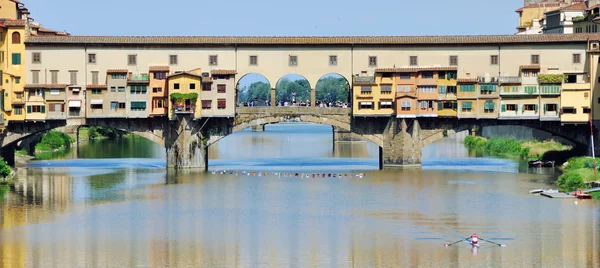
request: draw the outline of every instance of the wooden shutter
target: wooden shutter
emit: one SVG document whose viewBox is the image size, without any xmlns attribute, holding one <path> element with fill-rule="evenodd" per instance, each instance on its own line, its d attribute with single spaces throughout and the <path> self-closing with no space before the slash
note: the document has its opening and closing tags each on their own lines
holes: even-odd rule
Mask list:
<svg viewBox="0 0 600 268">
<path fill-rule="evenodd" d="M 42 105 L 41 108 L 41 112 L 43 115 L 46 111 L 46 109 L 45 105 Z"/>
<path fill-rule="evenodd" d="M 32 106 L 28 105 L 27 108 L 27 113 L 30 114 L 32 113 Z"/>
</svg>

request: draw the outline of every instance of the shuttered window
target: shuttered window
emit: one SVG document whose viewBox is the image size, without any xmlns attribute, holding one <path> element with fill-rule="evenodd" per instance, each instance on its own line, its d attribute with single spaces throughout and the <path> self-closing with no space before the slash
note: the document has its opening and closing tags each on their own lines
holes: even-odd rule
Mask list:
<svg viewBox="0 0 600 268">
<path fill-rule="evenodd" d="M 20 65 L 21 63 L 21 54 L 19 53 L 12 53 L 12 65 Z"/>
<path fill-rule="evenodd" d="M 130 104 L 130 109 L 133 111 L 141 111 L 146 109 L 146 102 L 132 101 Z"/>
<path fill-rule="evenodd" d="M 475 92 L 475 85 L 473 84 L 468 84 L 466 85 L 460 85 L 460 91 L 463 92 Z"/>
</svg>

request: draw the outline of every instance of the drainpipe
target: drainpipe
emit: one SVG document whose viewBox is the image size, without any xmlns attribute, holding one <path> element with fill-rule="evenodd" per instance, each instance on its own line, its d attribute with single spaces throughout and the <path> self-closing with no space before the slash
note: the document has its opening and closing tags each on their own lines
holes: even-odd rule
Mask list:
<svg viewBox="0 0 600 268">
<path fill-rule="evenodd" d="M 351 74 L 349 84 L 349 102 L 348 102 L 351 107 L 350 110 L 351 117 L 353 114 L 353 112 L 355 105 L 353 97 L 354 85 L 354 45 L 352 42 L 351 47 Z"/>
</svg>

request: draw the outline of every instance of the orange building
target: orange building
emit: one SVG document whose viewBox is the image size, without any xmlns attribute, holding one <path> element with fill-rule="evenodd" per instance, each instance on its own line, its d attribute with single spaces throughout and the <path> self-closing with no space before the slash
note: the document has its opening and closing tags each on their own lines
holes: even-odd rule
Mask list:
<svg viewBox="0 0 600 268">
<path fill-rule="evenodd" d="M 439 95 L 437 89 L 438 80 L 438 76 L 437 72 L 431 71 L 421 71 L 418 75 L 417 82 L 418 96 L 417 94 L 418 104 L 418 117 L 437 117 L 438 115 L 437 103 Z"/>
<path fill-rule="evenodd" d="M 150 112 L 150 116 L 157 116 L 166 115 L 168 106 L 168 100 L 167 77 L 170 70 L 170 66 L 150 66 L 149 70 L 150 72 L 150 79 L 149 86 L 151 90 L 150 97 L 151 95 L 151 102 L 152 108 Z"/>
</svg>

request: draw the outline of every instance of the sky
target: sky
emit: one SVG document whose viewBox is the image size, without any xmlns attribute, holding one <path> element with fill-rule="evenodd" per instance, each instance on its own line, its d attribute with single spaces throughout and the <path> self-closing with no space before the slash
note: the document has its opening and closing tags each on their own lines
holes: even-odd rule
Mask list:
<svg viewBox="0 0 600 268">
<path fill-rule="evenodd" d="M 523 5 L 523 0 L 377 0 L 366 1 L 346 0 L 307 0 L 295 2 L 283 0 L 229 0 L 225 1 L 185 0 L 22 0 L 34 19 L 50 29 L 64 31 L 77 35 L 200 36 L 330 36 L 419 35 L 467 35 L 514 34 L 518 23 L 518 15 L 514 11 Z"/>
</svg>

